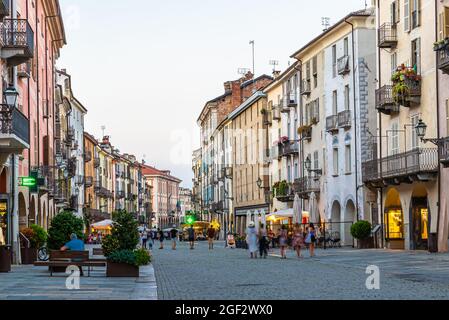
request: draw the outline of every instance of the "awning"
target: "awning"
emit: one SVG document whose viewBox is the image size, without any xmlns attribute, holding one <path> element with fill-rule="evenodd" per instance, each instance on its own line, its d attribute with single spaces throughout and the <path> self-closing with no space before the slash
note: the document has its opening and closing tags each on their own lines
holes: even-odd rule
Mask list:
<svg viewBox="0 0 449 320">
<path fill-rule="evenodd" d="M 267 215 L 267 221 L 283 220 L 291 218 L 293 218 L 294 212 L 294 210 L 292 209 L 287 209 L 285 210 L 281 210 L 271 214 Z"/>
<path fill-rule="evenodd" d="M 113 221 L 111 220 L 104 220 L 102 221 L 94 224 L 93 223 L 91 227 L 98 230 L 103 230 L 111 228 L 113 224 Z"/>
</svg>

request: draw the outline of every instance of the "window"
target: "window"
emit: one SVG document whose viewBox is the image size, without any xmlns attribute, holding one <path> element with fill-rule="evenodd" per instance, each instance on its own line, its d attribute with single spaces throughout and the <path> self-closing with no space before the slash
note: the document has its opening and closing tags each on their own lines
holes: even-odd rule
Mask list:
<svg viewBox="0 0 449 320">
<path fill-rule="evenodd" d="M 391 22 L 392 24 L 396 24 L 400 22 L 400 17 L 399 0 L 396 0 L 391 3 L 390 12 L 391 10 Z"/>
<path fill-rule="evenodd" d="M 306 75 L 307 87 L 310 88 L 311 82 L 311 71 L 310 62 L 309 60 L 306 64 Z"/>
<path fill-rule="evenodd" d="M 317 62 L 317 56 L 313 57 L 313 76 L 314 84 L 314 88 L 317 88 L 318 84 L 318 79 Z"/>
<path fill-rule="evenodd" d="M 332 54 L 333 78 L 335 78 L 337 74 L 337 49 L 336 45 L 333 45 L 332 48 Z"/>
<path fill-rule="evenodd" d="M 415 128 L 418 123 L 419 119 L 419 115 L 416 114 L 411 117 L 411 125 L 412 123 L 411 130 L 411 150 L 417 149 L 419 146 L 419 138 L 418 136 Z"/>
<path fill-rule="evenodd" d="M 291 179 L 291 167 L 290 163 L 288 163 L 287 170 L 288 178 L 288 182 L 289 182 L 293 181 Z"/>
<path fill-rule="evenodd" d="M 391 127 L 391 155 L 395 155 L 399 153 L 399 128 L 398 123 L 393 123 Z"/>
<path fill-rule="evenodd" d="M 338 176 L 339 174 L 339 155 L 338 148 L 334 148 L 333 151 L 333 174 L 334 176 Z"/>
<path fill-rule="evenodd" d="M 448 37 L 449 37 L 449 7 L 444 7 L 444 8 L 443 12 L 439 14 L 438 25 L 439 23 L 439 40 L 442 40 Z"/>
<path fill-rule="evenodd" d="M 397 54 L 396 52 L 394 53 L 390 56 L 391 64 L 391 75 L 392 75 L 396 72 L 398 67 L 397 58 Z"/>
<path fill-rule="evenodd" d="M 316 123 L 319 123 L 320 115 L 320 107 L 319 98 L 317 98 L 314 102 L 314 119 Z"/>
<path fill-rule="evenodd" d="M 349 41 L 347 37 L 344 40 L 344 55 L 347 56 L 349 55 Z"/>
<path fill-rule="evenodd" d="M 410 30 L 410 0 L 404 0 L 404 30 L 405 32 L 409 32 Z"/>
<path fill-rule="evenodd" d="M 338 111 L 338 95 L 337 91 L 334 91 L 333 94 L 333 115 L 337 115 Z"/>
<path fill-rule="evenodd" d="M 294 178 L 297 179 L 298 179 L 299 175 L 298 167 L 298 163 L 296 162 L 295 162 L 294 166 L 295 170 L 294 168 L 295 171 L 294 174 Z"/>
<path fill-rule="evenodd" d="M 449 137 L 449 99 L 447 99 L 445 104 L 446 108 L 446 136 Z"/>
<path fill-rule="evenodd" d="M 413 40 L 411 45 L 412 51 L 412 65 L 410 66 L 414 67 L 416 66 L 417 73 L 419 74 L 421 73 L 421 69 L 420 52 L 421 51 L 420 44 L 420 38 L 416 38 L 418 39 Z"/>
<path fill-rule="evenodd" d="M 421 1 L 419 0 L 411 0 L 411 9 L 412 29 L 416 28 L 420 26 L 420 17 Z"/>
<path fill-rule="evenodd" d="M 345 170 L 347 174 L 351 173 L 352 169 L 352 157 L 351 146 L 350 144 L 345 146 Z"/>
<path fill-rule="evenodd" d="M 345 88 L 345 110 L 350 110 L 350 92 L 349 85 L 346 85 Z"/>
<path fill-rule="evenodd" d="M 313 164 L 314 162 L 313 167 L 315 170 L 319 169 L 319 162 L 318 151 L 315 151 L 314 153 Z"/>
</svg>

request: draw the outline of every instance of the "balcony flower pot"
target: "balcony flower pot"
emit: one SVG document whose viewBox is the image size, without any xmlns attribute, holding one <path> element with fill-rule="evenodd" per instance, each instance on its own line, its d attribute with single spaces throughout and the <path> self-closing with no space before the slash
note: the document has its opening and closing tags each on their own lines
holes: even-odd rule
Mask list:
<svg viewBox="0 0 449 320">
<path fill-rule="evenodd" d="M 135 278 L 139 277 L 139 267 L 130 264 L 124 263 L 117 263 L 109 261 L 107 263 L 107 277 L 131 277 Z"/>
<path fill-rule="evenodd" d="M 0 246 L 0 273 L 7 273 L 11 271 L 11 251 L 10 247 Z"/>
<path fill-rule="evenodd" d="M 24 247 L 26 248 L 21 248 L 21 252 L 22 264 L 25 265 L 33 265 L 36 260 L 37 262 L 37 249 L 33 248 L 28 248 Z"/>
</svg>

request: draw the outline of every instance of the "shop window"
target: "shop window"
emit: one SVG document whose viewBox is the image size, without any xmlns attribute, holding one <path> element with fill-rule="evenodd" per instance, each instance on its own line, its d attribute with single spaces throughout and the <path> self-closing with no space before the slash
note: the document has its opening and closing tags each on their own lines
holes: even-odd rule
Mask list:
<svg viewBox="0 0 449 320">
<path fill-rule="evenodd" d="M 387 225 L 387 238 L 390 239 L 402 239 L 404 238 L 403 233 L 403 217 L 402 210 L 400 209 L 389 209 L 387 213 L 386 214 L 385 220 Z"/>
</svg>

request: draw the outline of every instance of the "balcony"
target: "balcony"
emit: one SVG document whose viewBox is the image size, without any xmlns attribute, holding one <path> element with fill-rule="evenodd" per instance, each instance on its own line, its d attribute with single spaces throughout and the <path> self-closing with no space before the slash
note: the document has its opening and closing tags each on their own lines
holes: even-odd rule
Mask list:
<svg viewBox="0 0 449 320">
<path fill-rule="evenodd" d="M 34 33 L 30 25 L 26 19 L 5 19 L 0 24 L 0 43 L 2 47 L 1 50 L 1 58 L 7 61 L 8 66 L 17 66 L 30 60 L 34 55 Z"/>
<path fill-rule="evenodd" d="M 438 67 L 443 73 L 448 74 L 449 74 L 449 42 L 447 42 L 441 49 L 437 51 L 437 61 Z"/>
<path fill-rule="evenodd" d="M 224 210 L 224 201 L 220 201 L 212 203 L 210 207 L 211 211 L 211 212 L 218 213 L 222 213 Z"/>
<path fill-rule="evenodd" d="M 379 40 L 378 46 L 381 48 L 393 48 L 397 46 L 398 39 L 397 38 L 397 29 L 396 24 L 389 23 L 385 23 L 379 28 L 378 33 L 378 42 Z"/>
<path fill-rule="evenodd" d="M 225 177 L 228 179 L 232 179 L 233 177 L 233 167 L 225 167 Z"/>
<path fill-rule="evenodd" d="M 86 163 L 91 161 L 92 159 L 92 152 L 90 151 L 86 151 L 84 154 L 84 160 Z"/>
<path fill-rule="evenodd" d="M 309 143 L 312 139 L 312 125 L 303 125 L 305 126 L 301 126 L 298 130 L 298 133 L 304 141 L 309 141 Z"/>
<path fill-rule="evenodd" d="M 94 160 L 94 167 L 96 168 L 100 167 L 100 159 L 99 157 L 95 157 Z"/>
<path fill-rule="evenodd" d="M 116 194 L 116 198 L 119 199 L 124 199 L 125 197 L 125 191 L 117 191 Z"/>
<path fill-rule="evenodd" d="M 278 145 L 276 145 L 272 147 L 270 156 L 271 160 L 280 160 L 282 156 L 283 149 L 282 146 Z"/>
<path fill-rule="evenodd" d="M 75 177 L 77 170 L 77 159 L 76 157 L 72 157 L 72 158 L 68 160 L 67 167 L 68 175 L 71 179 L 71 177 Z"/>
<path fill-rule="evenodd" d="M 337 115 L 333 115 L 326 118 L 326 131 L 330 133 L 338 133 L 339 130 L 338 125 L 338 117 Z"/>
<path fill-rule="evenodd" d="M 85 179 L 84 184 L 86 188 L 89 188 L 93 186 L 93 177 L 89 176 L 86 176 Z"/>
<path fill-rule="evenodd" d="M 308 199 L 311 193 L 320 193 L 321 190 L 320 185 L 320 181 L 318 178 L 310 177 L 303 177 L 305 178 L 296 179 L 293 185 L 294 191 L 299 194 L 300 197 L 304 199 Z"/>
<path fill-rule="evenodd" d="M 341 128 L 347 129 L 351 128 L 352 122 L 351 116 L 351 112 L 350 110 L 346 110 L 344 111 L 339 113 L 338 116 L 338 127 Z"/>
<path fill-rule="evenodd" d="M 6 105 L 0 105 L 0 143 L 1 149 L 6 149 L 14 153 L 22 153 L 23 149 L 28 149 L 30 141 L 29 138 L 29 122 L 27 118 L 16 108 L 11 108 Z"/>
<path fill-rule="evenodd" d="M 399 106 L 396 102 L 393 96 L 393 86 L 391 85 L 385 85 L 379 89 L 376 90 L 375 95 L 376 105 L 376 109 L 380 112 L 385 113 L 383 114 L 390 115 L 395 114 L 399 112 Z"/>
<path fill-rule="evenodd" d="M 101 212 L 100 210 L 88 208 L 87 210 L 86 208 L 86 215 L 88 218 L 88 220 L 95 223 L 96 222 L 100 222 L 106 220 L 111 219 L 111 215 L 108 213 Z"/>
<path fill-rule="evenodd" d="M 263 112 L 263 125 L 268 126 L 270 126 L 272 123 L 272 112 L 270 111 L 268 111 L 264 109 Z"/>
<path fill-rule="evenodd" d="M 449 168 L 449 137 L 446 137 L 442 142 L 440 146 L 439 152 L 439 156 L 440 162 L 444 167 L 445 168 Z"/>
<path fill-rule="evenodd" d="M 75 184 L 79 186 L 84 185 L 85 183 L 85 181 L 84 176 L 78 175 L 76 176 L 75 177 Z"/>
<path fill-rule="evenodd" d="M 281 151 L 280 157 L 287 157 L 293 155 L 299 155 L 299 144 L 293 141 L 290 141 L 284 144 L 283 145 L 280 151 Z"/>
<path fill-rule="evenodd" d="M 17 74 L 19 78 L 27 78 L 27 79 L 31 77 L 31 64 L 29 61 L 18 66 L 17 70 Z"/>
<path fill-rule="evenodd" d="M 273 189 L 273 197 L 275 198 L 280 202 L 286 203 L 295 201 L 294 200 L 295 192 L 294 193 L 294 188 L 290 184 L 285 181 L 284 181 L 277 183 L 273 186 L 272 191 Z"/>
<path fill-rule="evenodd" d="M 288 107 L 292 108 L 296 108 L 298 104 L 297 95 L 295 91 L 294 93 L 290 93 L 284 98 L 286 102 Z"/>
<path fill-rule="evenodd" d="M 10 0 L 0 0 L 0 20 L 1 20 L 7 16 L 11 15 L 10 14 Z"/>
<path fill-rule="evenodd" d="M 362 166 L 363 181 L 370 186 L 378 188 L 405 183 L 409 184 L 418 181 L 430 181 L 436 179 L 439 168 L 439 157 L 437 148 L 423 149 L 425 148 L 419 148 L 414 150 L 380 159 L 376 159 L 365 163 Z"/>
<path fill-rule="evenodd" d="M 71 196 L 70 201 L 70 209 L 77 211 L 78 209 L 78 196 Z"/>
<path fill-rule="evenodd" d="M 309 80 L 303 80 L 302 83 L 301 87 L 301 91 L 300 94 L 303 95 L 307 95 L 307 96 L 311 94 L 311 81 Z"/>
<path fill-rule="evenodd" d="M 402 92 L 394 88 L 398 85 L 393 85 L 393 97 L 396 102 L 401 105 L 405 107 L 410 107 L 419 105 L 421 102 L 421 81 L 407 78 L 402 82 L 401 86 L 405 86 Z"/>
<path fill-rule="evenodd" d="M 281 119 L 281 108 L 278 106 L 274 107 L 273 106 L 272 113 L 272 120 L 276 121 L 280 121 Z"/>
<path fill-rule="evenodd" d="M 337 70 L 339 75 L 344 75 L 350 72 L 350 60 L 348 55 L 344 55 L 344 56 L 338 59 L 337 62 Z"/>
</svg>

